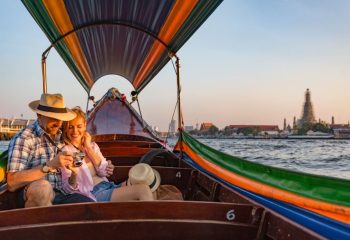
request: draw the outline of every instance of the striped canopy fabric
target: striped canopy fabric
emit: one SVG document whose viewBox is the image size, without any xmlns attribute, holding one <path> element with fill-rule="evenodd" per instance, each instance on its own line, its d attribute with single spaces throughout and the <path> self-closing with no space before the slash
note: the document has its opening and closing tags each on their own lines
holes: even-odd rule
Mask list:
<svg viewBox="0 0 350 240">
<path fill-rule="evenodd" d="M 88 93 L 95 82 L 103 76 L 110 74 L 116 74 L 124 77 L 133 85 L 136 91 L 140 92 L 156 75 L 170 59 L 171 54 L 177 52 L 181 47 L 204 22 L 223 0 L 22 0 L 23 3 L 49 39 L 72 72 Z"/>
</svg>

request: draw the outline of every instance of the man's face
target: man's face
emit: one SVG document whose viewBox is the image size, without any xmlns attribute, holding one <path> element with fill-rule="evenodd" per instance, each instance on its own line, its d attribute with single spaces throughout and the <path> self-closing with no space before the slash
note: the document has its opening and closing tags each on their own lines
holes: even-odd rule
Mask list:
<svg viewBox="0 0 350 240">
<path fill-rule="evenodd" d="M 57 119 L 52 118 L 40 115 L 38 115 L 39 122 L 41 127 L 50 135 L 56 135 L 58 131 L 62 125 L 62 121 Z"/>
</svg>

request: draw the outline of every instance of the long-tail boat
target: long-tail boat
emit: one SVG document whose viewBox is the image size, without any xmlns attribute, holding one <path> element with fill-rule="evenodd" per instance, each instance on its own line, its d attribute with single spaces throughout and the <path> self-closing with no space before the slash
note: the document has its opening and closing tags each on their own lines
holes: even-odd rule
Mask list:
<svg viewBox="0 0 350 240">
<path fill-rule="evenodd" d="M 350 181 L 296 172 L 255 163 L 219 152 L 201 143 L 183 130 L 183 117 L 181 111 L 180 66 L 177 52 L 220 4 L 222 0 L 29 0 L 21 0 L 52 44 L 42 53 L 43 92 L 47 92 L 46 69 L 46 57 L 53 46 L 88 94 L 88 129 L 106 158 L 112 160 L 116 168 L 110 180 L 118 183 L 126 180 L 129 168 L 139 162 L 147 162 L 160 172 L 163 184 L 169 184 L 178 187 L 185 200 L 156 201 L 152 202 L 133 201 L 120 203 L 85 203 L 21 209 L 15 205 L 16 193 L 8 192 L 6 186 L 6 176 L 0 175 L 0 239 L 93 239 L 102 238 L 143 239 L 338 239 L 350 239 Z M 174 59 L 176 68 L 179 138 L 175 147 L 171 149 L 151 129 L 143 118 L 140 109 L 136 110 L 132 104 L 138 104 L 138 95 L 166 64 Z M 131 103 L 115 88 L 109 89 L 103 97 L 89 108 L 90 91 L 97 79 L 108 74 L 115 74 L 125 77 L 134 87 Z M 6 169 L 6 158 L 4 153 L 0 158 L 0 171 Z"/>
</svg>

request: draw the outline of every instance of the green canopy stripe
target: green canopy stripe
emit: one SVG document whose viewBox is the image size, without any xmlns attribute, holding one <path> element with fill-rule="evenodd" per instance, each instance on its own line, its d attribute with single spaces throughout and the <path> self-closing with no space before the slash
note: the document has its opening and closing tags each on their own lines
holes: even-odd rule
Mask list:
<svg viewBox="0 0 350 240">
<path fill-rule="evenodd" d="M 38 24 L 43 31 L 51 42 L 55 41 L 57 39 L 61 36 L 55 25 L 43 4 L 42 0 L 33 1 L 29 0 L 21 0 L 34 19 Z M 83 77 L 78 69 L 70 51 L 66 45 L 64 40 L 58 43 L 55 47 L 56 50 L 62 58 L 68 67 L 87 92 L 89 91 L 89 87 L 86 83 Z"/>
</svg>

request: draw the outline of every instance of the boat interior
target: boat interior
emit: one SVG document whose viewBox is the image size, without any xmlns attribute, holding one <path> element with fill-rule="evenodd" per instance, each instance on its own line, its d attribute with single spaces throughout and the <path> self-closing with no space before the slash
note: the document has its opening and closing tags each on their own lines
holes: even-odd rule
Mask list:
<svg viewBox="0 0 350 240">
<path fill-rule="evenodd" d="M 122 239 L 145 239 L 152 228 L 152 239 L 204 238 L 227 239 L 233 236 L 237 239 L 323 239 L 318 235 L 295 223 L 273 211 L 253 201 L 194 168 L 180 159 L 178 154 L 173 153 L 166 145 L 146 127 L 141 126 L 146 124 L 127 102 L 122 101 L 119 93 L 116 89 L 112 89 L 113 95 L 107 93 L 89 114 L 88 126 L 103 155 L 115 165 L 114 173 L 109 180 L 119 184 L 127 179 L 129 170 L 135 163 L 144 162 L 149 164 L 160 173 L 162 185 L 171 185 L 176 187 L 181 193 L 183 200 L 163 200 L 151 202 L 134 201 L 115 203 L 90 203 L 72 204 L 23 209 L 16 209 L 16 193 L 12 193 L 5 190 L 0 196 L 0 231 L 1 239 L 10 239 L 13 234 L 20 238 L 49 236 L 55 238 L 71 238 L 80 236 L 81 231 L 84 231 L 84 239 L 94 239 L 106 236 L 124 237 Z M 118 134 L 105 132 L 99 125 L 101 121 L 103 126 L 124 122 L 124 133 Z M 95 120 L 111 113 L 110 108 L 118 108 L 129 116 L 121 115 L 105 118 L 99 121 Z M 131 127 L 135 131 L 143 132 L 139 135 L 125 134 Z M 137 229 L 137 234 L 131 234 L 133 229 Z M 125 119 L 131 120 L 126 123 Z"/>
</svg>

